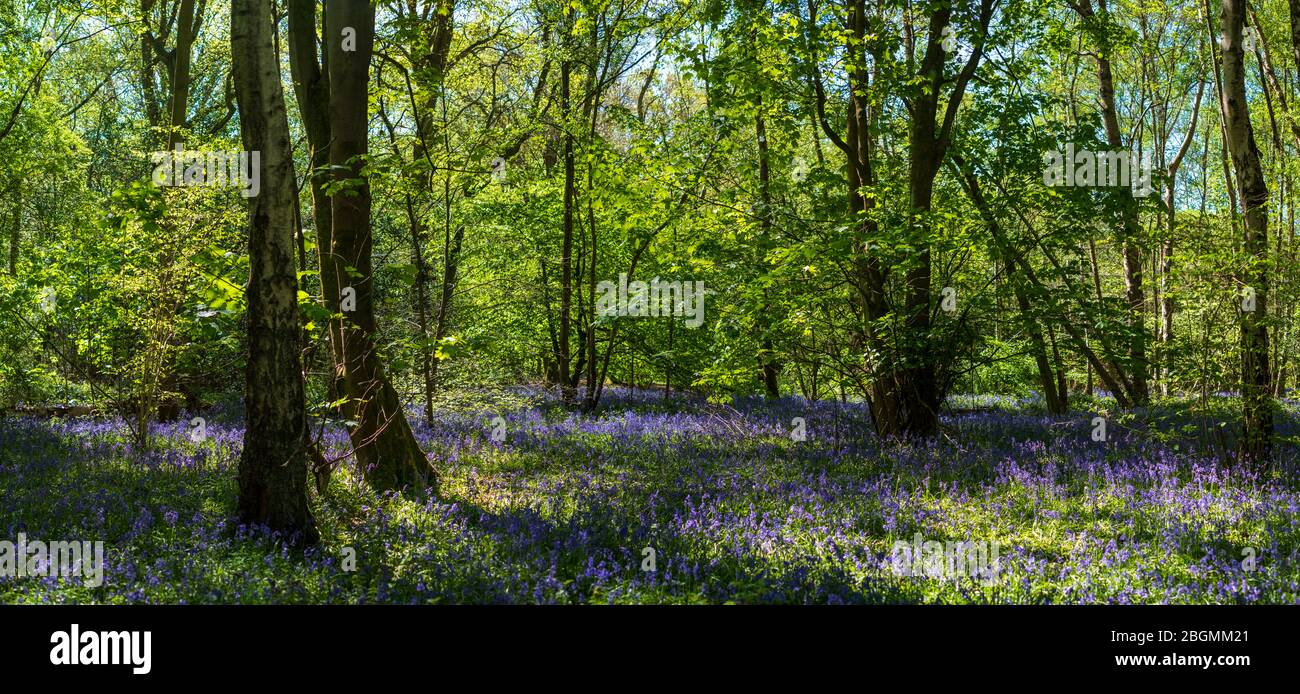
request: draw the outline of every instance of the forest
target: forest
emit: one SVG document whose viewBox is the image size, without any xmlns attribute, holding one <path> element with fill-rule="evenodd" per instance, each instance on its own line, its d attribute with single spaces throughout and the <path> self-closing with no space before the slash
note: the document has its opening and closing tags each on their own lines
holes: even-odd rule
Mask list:
<svg viewBox="0 0 1300 694">
<path fill-rule="evenodd" d="M 0 0 L 0 517 L 0 604 L 901 603 L 1294 603 L 1300 600 L 1300 163 L 1300 0 L 148 0 Z"/>
</svg>

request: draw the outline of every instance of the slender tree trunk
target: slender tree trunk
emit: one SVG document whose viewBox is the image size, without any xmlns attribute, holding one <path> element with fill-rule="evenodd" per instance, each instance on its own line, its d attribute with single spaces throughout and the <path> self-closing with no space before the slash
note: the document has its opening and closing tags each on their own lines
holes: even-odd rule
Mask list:
<svg viewBox="0 0 1300 694">
<path fill-rule="evenodd" d="M 1024 287 L 1015 259 L 1000 252 L 997 256 L 1005 266 L 1010 283 L 1018 305 L 1025 332 L 1030 342 L 1030 350 L 1034 358 L 1048 411 L 1053 414 L 1063 414 L 1067 407 L 1061 397 L 1051 365 L 1040 325 Z M 962 169 L 961 172 L 967 192 L 972 202 L 981 213 L 996 238 L 1000 238 L 999 221 L 985 199 L 977 179 L 970 171 Z"/>
<path fill-rule="evenodd" d="M 1117 371 L 1113 374 L 1106 368 L 1101 359 L 1089 345 L 1084 333 L 1072 323 L 1070 315 L 1049 300 L 1047 307 L 1054 315 L 1062 328 L 1072 340 L 1104 384 L 1113 393 L 1119 407 L 1126 408 L 1130 405 L 1126 395 L 1127 389 L 1117 380 L 1122 374 Z M 1025 280 L 1037 289 L 1040 296 L 1050 296 L 1051 292 L 1038 277 L 1032 266 L 1003 233 L 997 223 L 987 225 L 992 239 L 997 246 L 998 254 L 1019 265 Z M 978 183 L 960 155 L 954 155 L 954 163 L 963 174 L 962 182 L 973 199 L 983 199 L 978 194 Z M 1058 271 L 1063 268 L 1048 252 L 1047 257 Z M 1032 227 L 1024 216 L 1020 215 L 1021 220 L 1032 232 Z M 1091 374 L 1088 385 L 1091 391 Z"/>
<path fill-rule="evenodd" d="M 586 185 L 586 209 L 589 232 L 588 264 L 587 271 L 587 303 L 590 311 L 583 324 L 587 326 L 585 337 L 586 371 L 583 410 L 592 413 L 596 408 L 603 381 L 604 372 L 599 369 L 597 349 L 597 331 L 596 298 L 598 255 L 598 229 L 593 203 L 595 194 L 594 165 L 589 159 L 587 164 Z M 599 109 L 596 94 L 590 103 L 589 117 L 586 121 L 591 132 L 596 132 Z M 612 355 L 615 345 L 612 335 L 606 350 L 606 356 Z M 593 26 L 592 44 L 597 44 Z M 599 372 L 601 380 L 597 382 Z"/>
<path fill-rule="evenodd" d="M 870 80 L 862 60 L 852 60 L 846 66 L 850 89 L 845 137 L 842 143 L 821 112 L 825 100 L 819 76 L 814 67 L 814 86 L 817 90 L 819 119 L 825 133 L 843 149 L 848 159 L 847 175 L 850 213 L 854 221 L 853 253 L 855 292 L 861 326 L 855 338 L 856 347 L 881 344 L 878 327 L 891 311 L 886 291 L 888 272 L 871 249 L 871 243 L 879 234 L 878 224 L 872 213 L 876 200 L 865 189 L 876 185 L 870 124 L 873 117 L 868 99 Z M 893 436 L 900 428 L 894 361 L 889 351 L 878 351 L 878 358 L 867 367 L 871 376 L 869 405 L 874 431 L 880 436 Z M 864 0 L 854 0 L 848 7 L 847 28 L 856 45 L 860 45 L 866 34 L 866 9 Z M 815 5 L 809 0 L 810 25 L 816 26 Z"/>
<path fill-rule="evenodd" d="M 1128 353 L 1130 364 L 1128 381 L 1132 386 L 1130 395 L 1134 405 L 1144 405 L 1149 401 L 1146 314 L 1142 250 L 1139 245 L 1140 229 L 1137 201 L 1130 195 L 1122 193 L 1122 223 L 1123 265 L 1125 281 L 1125 292 L 1129 310 L 1128 319 L 1130 335 Z M 1115 98 L 1115 89 L 1110 57 L 1109 38 L 1099 35 L 1100 46 L 1095 56 L 1100 93 L 1101 113 L 1106 132 L 1108 146 L 1114 150 L 1124 149 Z M 1092 0 L 1081 0 L 1075 8 L 1084 20 L 1094 19 Z M 1098 0 L 1102 12 L 1107 13 L 1106 0 Z"/>
<path fill-rule="evenodd" d="M 1172 370 L 1172 358 L 1170 354 L 1173 338 L 1174 299 L 1171 295 L 1171 277 L 1173 268 L 1174 242 L 1176 231 L 1176 181 L 1181 164 L 1195 138 L 1205 81 L 1198 80 L 1197 92 L 1193 106 L 1189 127 L 1177 153 L 1166 169 L 1167 181 L 1165 192 L 1166 235 L 1161 252 L 1160 279 L 1160 323 L 1159 338 L 1163 351 L 1160 382 L 1162 395 L 1169 395 L 1169 381 Z"/>
<path fill-rule="evenodd" d="M 672 388 L 674 358 L 673 354 L 674 342 L 674 331 L 676 320 L 671 316 L 667 317 L 668 329 L 668 345 L 665 369 L 665 383 L 664 400 L 667 401 L 671 398 Z"/>
<path fill-rule="evenodd" d="M 148 139 L 151 145 L 156 142 L 161 119 L 161 111 L 158 94 L 159 89 L 153 67 L 157 61 L 151 34 L 147 31 L 141 33 L 139 39 L 139 55 L 138 76 L 146 117 L 151 129 Z M 140 0 L 139 20 L 147 26 L 151 19 L 156 0 Z"/>
<path fill-rule="evenodd" d="M 1221 42 L 1211 10 L 1211 0 L 1205 0 L 1203 4 L 1203 17 L 1207 32 L 1208 42 L 1214 73 L 1216 93 L 1221 106 L 1225 97 L 1225 85 L 1221 67 L 1222 59 L 1220 48 Z M 1229 198 L 1229 208 L 1234 211 L 1238 209 L 1238 198 L 1236 185 L 1233 179 L 1228 144 L 1229 137 L 1225 118 L 1218 118 L 1220 133 L 1220 162 L 1223 174 L 1223 182 Z M 1235 239 L 1238 228 L 1237 214 L 1231 215 L 1231 226 Z"/>
<path fill-rule="evenodd" d="M 277 56 L 273 46 L 272 0 L 232 0 L 231 17 L 232 67 L 240 115 L 243 144 L 247 151 L 260 154 L 261 193 L 249 201 L 250 281 L 247 289 L 248 343 L 245 396 L 247 425 L 239 467 L 239 516 L 243 522 L 261 524 L 289 533 L 299 542 L 315 543 L 319 538 L 307 499 L 307 449 L 309 441 L 300 357 L 300 319 L 297 306 L 297 278 L 294 260 L 295 184 L 292 153 Z"/>
<path fill-rule="evenodd" d="M 561 393 L 563 402 L 567 405 L 572 405 L 576 399 L 575 384 L 571 375 L 570 340 L 573 294 L 573 254 L 575 179 L 574 141 L 572 134 L 571 73 L 573 67 L 567 57 L 561 64 L 560 106 L 563 132 L 564 185 L 563 202 L 561 277 L 561 300 L 557 359 L 561 380 Z"/>
<path fill-rule="evenodd" d="M 191 51 L 198 25 L 202 20 L 201 16 L 196 23 L 194 0 L 180 0 L 176 29 L 177 33 L 172 75 L 172 91 L 170 107 L 170 127 L 167 146 L 169 150 L 179 143 L 184 142 L 183 132 L 188 122 L 187 118 L 190 81 Z"/>
<path fill-rule="evenodd" d="M 1300 65 L 1300 0 L 1288 0 L 1291 44 L 1296 65 Z"/>
<path fill-rule="evenodd" d="M 434 340 L 437 344 L 446 336 L 449 328 L 452 299 L 458 282 L 459 262 L 463 245 L 465 227 L 461 224 L 452 235 L 444 238 L 445 253 L 443 277 L 435 321 Z M 436 386 L 438 363 L 435 359 L 428 374 Z"/>
<path fill-rule="evenodd" d="M 1224 41 L 1223 62 L 1223 94 L 1221 107 L 1228 137 L 1228 147 L 1236 173 L 1245 213 L 1243 245 L 1247 265 L 1239 279 L 1244 294 L 1240 314 L 1243 421 L 1242 456 L 1249 462 L 1266 465 L 1270 456 L 1273 427 L 1273 408 L 1266 320 L 1270 278 L 1267 267 L 1268 192 L 1249 114 L 1245 83 L 1246 69 L 1242 41 L 1246 13 L 1244 0 L 1223 0 L 1219 26 Z"/>
<path fill-rule="evenodd" d="M 766 250 L 771 241 L 771 209 L 769 148 L 761 94 L 757 99 L 758 112 L 755 123 L 755 128 L 759 157 L 760 217 L 761 236 L 759 246 L 764 257 L 759 262 L 765 264 Z M 763 333 L 759 361 L 765 396 L 770 399 L 779 397 L 779 374 L 781 370 L 780 360 L 775 353 L 772 340 L 769 334 L 771 329 L 770 304 L 765 303 L 760 310 L 760 329 Z"/>
<path fill-rule="evenodd" d="M 416 298 L 416 321 L 421 341 L 420 347 L 422 371 L 424 383 L 424 414 L 426 421 L 432 421 L 434 415 L 433 402 L 435 387 L 434 369 L 437 362 L 434 356 L 434 348 L 430 343 L 432 332 L 430 328 L 429 309 L 429 291 L 430 271 L 424 252 L 424 228 L 412 195 L 408 192 L 405 196 L 405 206 L 411 233 L 412 255 L 416 270 L 415 282 Z M 396 142 L 394 137 L 393 142 L 395 147 Z"/>
<path fill-rule="evenodd" d="M 24 202 L 22 181 L 16 181 L 13 187 L 12 197 L 13 201 L 13 213 L 10 226 L 10 234 L 8 256 L 9 275 L 17 277 L 17 266 L 19 257 L 23 215 L 23 206 Z"/>
<path fill-rule="evenodd" d="M 1049 325 L 1047 329 L 1048 338 L 1050 343 L 1055 370 L 1058 399 L 1063 413 L 1068 411 L 1069 405 L 1069 390 L 1066 377 L 1065 367 L 1053 328 Z M 1091 365 L 1089 365 L 1089 381 L 1091 381 Z"/>
<path fill-rule="evenodd" d="M 291 70 L 297 101 L 309 148 L 311 170 L 309 179 L 323 303 L 332 316 L 340 313 L 341 287 L 347 284 L 345 266 L 335 248 L 330 197 L 324 191 L 331 177 L 328 170 L 330 134 L 329 105 L 328 51 L 318 58 L 315 0 L 288 0 L 288 42 Z M 327 383 L 330 402 L 339 400 L 344 395 L 343 323 L 341 319 L 331 318 L 327 326 L 332 370 Z"/>
<path fill-rule="evenodd" d="M 412 61 L 416 67 L 411 77 L 422 93 L 428 95 L 422 104 L 413 102 L 412 106 L 416 113 L 417 139 L 413 152 L 414 163 L 418 165 L 423 158 L 430 167 L 419 176 L 421 190 L 431 190 L 436 167 L 429 158 L 435 139 L 434 110 L 441 106 L 444 125 L 447 118 L 444 86 L 451 42 L 455 26 L 455 0 L 438 0 L 435 4 L 426 6 L 423 14 L 416 17 L 421 25 L 419 50 L 415 52 Z M 436 327 L 430 330 L 428 301 L 431 293 L 430 287 L 431 271 L 423 246 L 426 236 L 424 223 L 413 211 L 410 217 L 414 259 L 417 269 L 416 282 L 419 326 L 423 340 L 421 350 L 426 420 L 433 419 L 433 398 L 437 385 L 438 361 L 435 357 L 435 346 L 446 334 L 451 299 L 454 289 L 464 226 L 457 229 L 453 246 L 451 213 L 452 203 L 450 168 L 443 171 L 443 272 L 441 297 L 436 312 Z M 449 167 L 451 160 L 449 134 L 444 126 L 441 131 L 444 160 Z M 407 9 L 416 10 L 414 4 Z"/>
</svg>

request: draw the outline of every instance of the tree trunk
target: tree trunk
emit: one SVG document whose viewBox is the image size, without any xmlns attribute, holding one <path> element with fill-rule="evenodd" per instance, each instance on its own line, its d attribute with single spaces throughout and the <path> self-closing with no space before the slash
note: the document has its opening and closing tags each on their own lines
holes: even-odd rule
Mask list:
<svg viewBox="0 0 1300 694">
<path fill-rule="evenodd" d="M 574 223 L 575 172 L 574 145 L 572 133 L 571 74 L 573 68 L 567 58 L 561 64 L 561 125 L 563 132 L 564 187 L 563 202 L 561 277 L 561 302 L 556 360 L 561 379 L 561 395 L 564 403 L 571 406 L 576 399 L 575 384 L 571 376 L 570 339 L 573 292 L 573 270 L 572 266 Z M 567 29 L 563 36 L 568 36 Z"/>
<path fill-rule="evenodd" d="M 979 35 L 972 37 L 972 46 L 957 75 L 945 75 L 944 33 L 953 9 L 949 6 L 935 6 L 930 16 L 924 55 L 918 72 L 916 96 L 912 104 L 909 138 L 909 230 L 919 251 L 917 261 L 908 273 L 903 314 L 906 348 L 895 351 L 896 340 L 881 331 L 899 330 L 899 326 L 882 324 L 892 311 L 886 294 L 888 269 L 883 267 L 872 247 L 878 228 L 870 214 L 875 198 L 862 188 L 874 186 L 869 101 L 870 85 L 860 49 L 846 63 L 850 99 L 846 136 L 842 140 L 825 118 L 825 94 L 815 54 L 809 62 L 817 118 L 824 132 L 848 159 L 849 208 L 855 222 L 853 251 L 855 296 L 862 327 L 855 339 L 855 348 L 870 347 L 877 356 L 868 367 L 870 380 L 868 400 L 875 432 L 881 436 L 908 435 L 929 436 L 937 432 L 937 411 L 943 395 L 937 368 L 937 357 L 929 347 L 931 274 L 928 219 L 935 177 L 943 159 L 964 93 L 979 64 L 993 11 L 993 0 L 980 0 L 978 9 Z M 869 46 L 865 1 L 855 0 L 847 6 L 847 34 L 851 46 Z M 808 0 L 811 44 L 816 45 L 816 4 Z M 941 115 L 938 103 L 947 101 Z M 945 95 L 942 91 L 947 84 L 953 85 Z"/>
<path fill-rule="evenodd" d="M 203 19 L 195 16 L 194 0 L 180 0 L 176 31 L 177 35 L 171 80 L 172 89 L 167 149 L 171 150 L 179 143 L 184 142 L 183 131 L 187 125 L 187 118 L 190 82 L 191 51 L 197 30 Z"/>
<path fill-rule="evenodd" d="M 1297 60 L 1295 64 L 1300 65 L 1300 0 L 1288 0 L 1290 27 L 1290 34 L 1294 59 Z"/>
<path fill-rule="evenodd" d="M 1242 45 L 1246 3 L 1242 0 L 1223 0 L 1220 21 L 1223 42 L 1223 95 L 1221 104 L 1231 159 L 1236 173 L 1245 215 L 1243 243 L 1247 266 L 1241 274 L 1239 282 L 1247 296 L 1242 299 L 1240 325 L 1242 376 L 1243 431 L 1241 451 L 1244 460 L 1265 466 L 1270 456 L 1273 427 L 1273 409 L 1266 321 L 1269 286 L 1267 255 L 1268 192 L 1249 114 L 1245 83 L 1246 68 Z"/>
<path fill-rule="evenodd" d="M 333 239 L 331 200 L 324 190 L 331 177 L 328 170 L 330 138 L 328 60 L 318 61 L 315 0 L 288 0 L 287 9 L 290 64 L 296 97 L 310 152 L 310 185 L 321 288 L 323 301 L 332 316 L 340 313 L 341 287 L 346 284 L 344 266 L 335 250 Z M 331 318 L 327 327 L 332 368 L 328 383 L 328 396 L 332 403 L 344 395 L 343 374 L 345 370 L 341 357 L 343 353 L 343 320 Z"/>
<path fill-rule="evenodd" d="M 821 112 L 824 99 L 819 76 L 814 72 L 814 86 L 818 91 L 819 120 L 826 134 L 843 149 L 848 158 L 848 175 L 849 211 L 855 222 L 853 250 L 855 297 L 860 309 L 861 328 L 855 339 L 858 347 L 881 342 L 878 332 L 879 324 L 890 312 L 886 290 L 887 272 L 869 246 L 880 230 L 873 214 L 876 199 L 861 189 L 875 186 L 871 131 L 872 115 L 868 99 L 869 78 L 864 65 L 855 59 L 846 66 L 850 88 L 845 138 L 842 143 Z M 877 361 L 867 366 L 871 376 L 868 401 L 874 431 L 880 436 L 891 436 L 900 429 L 892 355 L 879 350 Z M 856 42 L 863 42 L 866 32 L 866 9 L 863 0 L 855 0 L 848 8 L 848 30 Z M 810 24 L 816 26 L 815 6 L 809 0 Z"/>
<path fill-rule="evenodd" d="M 435 355 L 435 346 L 446 334 L 464 229 L 463 225 L 456 230 L 454 243 L 452 237 L 452 218 L 451 169 L 443 169 L 443 266 L 442 289 L 437 310 L 436 326 L 431 331 L 429 323 L 429 306 L 431 271 L 423 246 L 426 236 L 426 226 L 417 213 L 408 194 L 414 261 L 417 269 L 416 282 L 418 326 L 422 337 L 421 351 L 426 421 L 433 419 L 433 397 L 437 387 L 438 360 Z M 411 18 L 421 24 L 420 41 L 412 57 L 414 68 L 412 79 L 426 97 L 422 103 L 416 103 L 412 94 L 412 106 L 416 115 L 417 139 L 413 151 L 414 162 L 424 159 L 430 168 L 419 175 L 420 190 L 431 190 L 436 167 L 429 157 L 434 145 L 434 111 L 440 104 L 446 121 L 446 97 L 443 89 L 455 23 L 455 0 L 439 0 L 434 4 L 426 5 L 422 14 L 412 13 Z M 446 166 L 451 166 L 450 138 L 444 128 L 441 135 Z M 414 4 L 406 9 L 416 10 Z"/>
<path fill-rule="evenodd" d="M 1062 414 L 1067 410 L 1066 400 L 1061 396 L 1056 377 L 1053 371 L 1038 318 L 1034 314 L 1033 308 L 1025 289 L 1026 280 L 1022 279 L 1015 258 L 1003 251 L 995 255 L 1004 264 L 1019 310 L 1024 329 L 1030 343 L 1030 350 L 1034 358 L 1048 411 L 1053 414 Z M 958 164 L 968 195 L 989 226 L 995 238 L 1001 238 L 998 220 L 983 195 L 977 179 L 968 169 Z"/>
<path fill-rule="evenodd" d="M 9 274 L 13 277 L 17 277 L 17 266 L 19 258 L 23 213 L 23 189 L 21 181 L 16 181 L 12 192 L 13 204 L 13 215 L 11 220 L 8 259 Z"/>
<path fill-rule="evenodd" d="M 952 6 L 937 5 L 929 19 L 925 50 L 918 72 L 920 88 L 914 100 L 908 144 L 909 162 L 909 228 L 918 256 L 906 275 L 904 309 L 906 336 L 904 346 L 902 374 L 896 392 L 901 418 L 899 433 L 922 437 L 932 437 L 938 430 L 938 410 L 945 396 L 939 373 L 941 355 L 931 339 L 931 299 L 932 265 L 930 239 L 932 232 L 930 216 L 936 179 L 948 147 L 955 118 L 966 88 L 981 60 L 983 44 L 992 15 L 993 0 L 981 0 L 979 10 L 981 34 L 974 37 L 972 49 L 956 76 L 945 76 L 945 63 L 951 51 L 944 48 L 943 31 L 948 28 L 952 14 Z M 946 84 L 953 84 L 948 95 L 942 92 Z M 940 111 L 941 98 L 947 102 Z"/>
<path fill-rule="evenodd" d="M 463 245 L 465 227 L 461 224 L 451 236 L 446 236 L 448 229 L 444 229 L 444 268 L 438 306 L 435 319 L 434 340 L 437 344 L 446 336 L 450 321 L 450 313 L 453 296 L 458 281 L 459 263 Z M 429 377 L 436 383 L 438 364 L 436 360 L 430 365 Z"/>
<path fill-rule="evenodd" d="M 151 146 L 156 142 L 161 119 L 161 111 L 158 95 L 158 86 L 153 67 L 158 60 L 155 54 L 152 34 L 147 31 L 141 33 L 139 39 L 139 55 L 138 76 L 145 114 L 151 130 L 148 139 Z M 140 0 L 139 20 L 147 26 L 150 21 L 156 0 Z"/>
<path fill-rule="evenodd" d="M 1055 367 L 1058 401 L 1062 408 L 1062 413 L 1068 412 L 1069 406 L 1069 391 L 1064 363 L 1058 345 L 1053 328 L 1049 325 L 1046 330 L 1051 347 L 1053 360 Z M 1089 367 L 1089 381 L 1091 381 L 1091 364 Z"/>
<path fill-rule="evenodd" d="M 294 260 L 295 196 L 296 188 L 288 124 L 279 73 L 279 61 L 274 49 L 271 0 L 233 0 L 231 11 L 231 46 L 233 75 L 239 107 L 243 145 L 248 152 L 261 152 L 261 193 L 249 201 L 250 280 L 247 291 L 248 343 L 245 396 L 247 426 L 240 460 L 238 512 L 242 522 L 260 524 L 288 533 L 295 541 L 314 544 L 319 538 L 307 499 L 307 449 L 309 441 L 300 358 L 300 320 L 297 304 L 297 278 Z"/>
<path fill-rule="evenodd" d="M 1144 405 L 1149 401 L 1148 366 L 1146 353 L 1147 333 L 1145 321 L 1146 313 L 1142 251 L 1138 243 L 1140 228 L 1137 202 L 1130 194 L 1120 193 L 1122 200 L 1121 218 L 1125 291 L 1129 311 L 1128 320 L 1130 335 L 1128 355 L 1131 363 L 1127 371 L 1131 374 L 1127 381 L 1132 385 L 1130 395 L 1134 405 Z M 1099 38 L 1100 45 L 1095 55 L 1100 93 L 1101 113 L 1106 132 L 1108 146 L 1113 150 L 1124 149 L 1124 144 L 1117 113 L 1114 84 L 1108 39 Z M 1086 21 L 1095 17 L 1090 0 L 1081 0 L 1075 8 Z M 1105 0 L 1098 0 L 1103 13 L 1107 11 Z"/>
<path fill-rule="evenodd" d="M 1169 376 L 1172 372 L 1172 359 L 1169 353 L 1173 338 L 1173 318 L 1175 309 L 1170 287 L 1174 249 L 1174 240 L 1176 229 L 1176 181 L 1179 169 L 1195 137 L 1205 82 L 1200 80 L 1198 86 L 1187 133 L 1176 155 L 1166 168 L 1167 180 L 1164 199 L 1166 210 L 1166 237 L 1162 246 L 1160 272 L 1160 299 L 1159 303 L 1160 317 L 1159 339 L 1164 350 L 1160 381 L 1162 395 L 1169 395 Z"/>
<path fill-rule="evenodd" d="M 761 266 L 766 267 L 766 251 L 771 241 L 771 209 L 769 150 L 766 131 L 766 123 L 763 112 L 763 103 L 761 95 L 756 99 L 758 112 L 756 117 L 755 128 L 759 156 L 760 220 L 761 231 L 759 247 L 762 257 L 758 260 Z M 775 353 L 772 340 L 768 333 L 771 329 L 770 304 L 764 303 L 759 314 L 760 326 L 763 336 L 758 360 L 760 365 L 765 397 L 772 399 L 779 397 L 779 382 L 778 377 L 781 370 L 780 360 Z"/>
<path fill-rule="evenodd" d="M 331 196 L 333 256 L 354 271 L 339 280 L 354 291 L 355 310 L 345 313 L 342 359 L 350 418 L 357 423 L 349 431 L 359 467 L 371 485 L 382 490 L 423 491 L 427 485 L 437 494 L 437 476 L 415 439 L 395 390 L 387 379 L 377 351 L 372 262 L 371 197 L 367 178 L 362 171 L 368 151 L 368 85 L 374 37 L 375 6 L 352 0 L 328 0 L 325 33 L 329 64 L 330 165 L 336 182 L 350 181 L 351 189 Z M 355 50 L 344 50 L 344 33 L 355 36 Z"/>
</svg>

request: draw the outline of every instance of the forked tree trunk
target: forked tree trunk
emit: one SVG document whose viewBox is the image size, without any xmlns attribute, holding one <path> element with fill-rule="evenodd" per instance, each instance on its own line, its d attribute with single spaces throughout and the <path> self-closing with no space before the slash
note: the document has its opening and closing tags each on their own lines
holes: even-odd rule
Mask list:
<svg viewBox="0 0 1300 694">
<path fill-rule="evenodd" d="M 871 347 L 876 360 L 867 366 L 871 376 L 869 402 L 874 429 L 879 436 L 931 436 L 938 430 L 937 410 L 944 396 L 937 356 L 930 346 L 931 273 L 929 216 L 936 177 L 950 141 L 952 128 L 966 88 L 980 62 L 996 0 L 979 0 L 976 18 L 980 33 L 971 39 L 957 75 L 945 75 L 945 64 L 952 51 L 943 48 L 944 36 L 953 8 L 937 4 L 929 18 L 924 55 L 917 73 L 917 92 L 912 105 L 909 138 L 909 222 L 918 256 L 906 278 L 902 325 L 882 325 L 893 313 L 887 293 L 889 269 L 880 263 L 873 245 L 879 232 L 871 213 L 875 197 L 864 189 L 875 185 L 872 157 L 870 85 L 861 48 L 855 50 L 846 67 L 850 95 L 846 136 L 841 139 L 825 118 L 825 93 L 815 55 L 809 62 L 817 116 L 824 132 L 847 156 L 850 211 L 854 218 L 855 297 L 862 324 L 854 348 Z M 851 46 L 869 45 L 867 10 L 864 0 L 853 0 L 847 7 L 847 32 Z M 898 350 L 882 331 L 901 329 L 907 346 Z M 810 0 L 808 5 L 812 44 L 816 45 L 816 5 Z"/>
<path fill-rule="evenodd" d="M 923 437 L 933 436 L 938 430 L 938 410 L 946 395 L 946 379 L 941 378 L 942 358 L 931 337 L 932 279 L 931 237 L 933 232 L 930 218 L 936 179 L 948 149 L 957 112 L 965 91 L 981 61 L 984 42 L 992 17 L 995 0 L 978 0 L 979 33 L 971 37 L 971 47 L 956 75 L 946 75 L 945 65 L 954 51 L 944 46 L 944 31 L 949 28 L 954 11 L 950 5 L 937 5 L 929 19 L 924 55 L 917 76 L 921 86 L 914 101 L 908 142 L 909 160 L 909 232 L 913 234 L 918 257 L 906 275 L 904 310 L 906 334 L 896 395 L 900 417 L 898 434 Z M 945 95 L 943 87 L 953 85 Z"/>
</svg>

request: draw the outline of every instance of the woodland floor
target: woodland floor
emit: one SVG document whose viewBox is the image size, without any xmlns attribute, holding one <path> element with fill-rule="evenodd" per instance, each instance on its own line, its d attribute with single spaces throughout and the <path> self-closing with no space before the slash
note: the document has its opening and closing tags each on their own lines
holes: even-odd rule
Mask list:
<svg viewBox="0 0 1300 694">
<path fill-rule="evenodd" d="M 1266 474 L 1233 468 L 1217 455 L 1237 416 L 1228 397 L 1201 408 L 1174 401 L 1126 415 L 1109 413 L 1107 441 L 1094 441 L 1092 419 L 1106 403 L 1089 403 L 1068 416 L 1047 416 L 1033 400 L 979 396 L 953 399 L 939 438 L 923 444 L 881 443 L 871 433 L 863 405 L 790 399 L 719 406 L 688 398 L 664 407 L 661 394 L 614 390 L 595 417 L 568 414 L 548 395 L 522 390 L 448 398 L 434 421 L 412 418 L 418 437 L 443 476 L 442 496 L 434 501 L 374 495 L 346 468 L 335 474 L 328 494 L 312 496 L 323 544 L 304 553 L 232 520 L 242 427 L 236 415 L 208 414 L 207 440 L 195 444 L 184 421 L 157 426 L 153 451 L 135 452 L 124 427 L 112 421 L 23 417 L 0 418 L 0 530 L 39 540 L 104 540 L 107 566 L 102 587 L 86 587 L 77 579 L 0 578 L 0 603 L 547 603 L 772 602 L 1215 603 L 1300 601 L 1300 450 L 1293 441 L 1300 424 L 1296 403 L 1283 401 L 1277 462 Z M 927 540 L 999 542 L 996 580 L 897 576 L 889 557 L 895 541 L 911 542 L 917 532 Z M 347 439 L 335 428 L 324 437 L 337 456 Z M 792 440 L 793 418 L 805 418 L 807 440 Z M 495 416 L 506 419 L 504 442 L 491 440 Z M 645 548 L 654 548 L 655 570 L 644 570 Z"/>
</svg>

